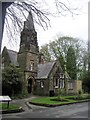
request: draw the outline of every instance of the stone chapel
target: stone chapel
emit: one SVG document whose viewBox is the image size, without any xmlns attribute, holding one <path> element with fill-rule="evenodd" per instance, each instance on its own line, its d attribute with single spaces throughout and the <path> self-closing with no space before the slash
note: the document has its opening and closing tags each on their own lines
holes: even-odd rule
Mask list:
<svg viewBox="0 0 90 120">
<path fill-rule="evenodd" d="M 16 51 L 10 50 L 5 47 L 4 48 L 2 54 L 2 63 L 4 67 L 8 66 L 8 65 L 12 64 L 16 66 L 21 68 L 23 72 L 24 76 L 24 81 L 26 82 L 25 86 L 26 85 L 28 93 L 32 94 L 43 95 L 49 95 L 52 93 L 57 94 L 58 88 L 61 88 L 64 92 L 64 86 L 65 88 L 64 81 L 64 73 L 62 69 L 58 60 L 53 61 L 49 62 L 44 62 L 43 55 L 39 53 L 39 48 L 37 38 L 37 33 L 35 30 L 33 19 L 31 12 L 30 12 L 27 19 L 24 23 L 24 25 L 23 29 L 21 33 L 20 40 L 20 48 L 18 54 Z M 68 82 L 68 93 L 78 93 L 76 92 L 80 89 L 82 89 L 82 85 L 80 81 L 72 81 L 69 76 L 70 75 L 66 74 L 66 78 Z"/>
</svg>

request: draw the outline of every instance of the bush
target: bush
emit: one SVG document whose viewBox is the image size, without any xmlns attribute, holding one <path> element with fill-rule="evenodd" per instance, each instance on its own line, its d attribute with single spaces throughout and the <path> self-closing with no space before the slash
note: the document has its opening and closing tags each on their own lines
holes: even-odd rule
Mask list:
<svg viewBox="0 0 90 120">
<path fill-rule="evenodd" d="M 88 70 L 83 76 L 82 80 L 84 81 L 82 81 L 83 85 L 84 92 L 86 92 L 90 93 L 90 74 Z"/>
<path fill-rule="evenodd" d="M 29 94 L 25 94 L 21 93 L 23 94 L 17 94 L 11 97 L 13 99 L 21 99 L 29 97 Z"/>
<path fill-rule="evenodd" d="M 2 95 L 9 95 L 11 98 L 12 92 L 12 86 L 11 85 L 4 82 L 2 82 Z"/>
<path fill-rule="evenodd" d="M 82 99 L 82 91 L 80 90 L 79 89 L 78 94 L 76 98 L 78 99 Z"/>
<path fill-rule="evenodd" d="M 61 97 L 62 93 L 61 88 L 58 88 L 58 100 L 59 100 L 63 99 Z"/>
<path fill-rule="evenodd" d="M 90 99 L 90 94 L 89 94 L 85 97 L 88 99 Z"/>
<path fill-rule="evenodd" d="M 81 97 L 82 91 L 80 89 L 78 92 L 78 96 L 79 94 Z"/>
<path fill-rule="evenodd" d="M 19 94 L 22 90 L 22 80 L 21 82 L 22 78 L 22 74 L 20 73 L 20 69 L 15 67 L 16 66 L 11 65 L 7 67 L 7 69 L 6 67 L 2 73 L 2 93 L 3 95 L 7 95 L 11 96 L 17 94 Z"/>
</svg>

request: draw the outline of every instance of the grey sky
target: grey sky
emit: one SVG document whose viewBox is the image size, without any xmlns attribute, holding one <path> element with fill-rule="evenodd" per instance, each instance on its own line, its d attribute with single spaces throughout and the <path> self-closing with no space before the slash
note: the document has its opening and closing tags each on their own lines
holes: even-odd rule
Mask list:
<svg viewBox="0 0 90 120">
<path fill-rule="evenodd" d="M 79 4 L 82 9 L 82 14 L 77 16 L 72 17 L 70 16 L 69 15 L 65 17 L 61 16 L 56 18 L 57 17 L 50 17 L 51 28 L 50 26 L 47 31 L 46 29 L 45 31 L 39 26 L 35 24 L 35 28 L 37 32 L 38 41 L 39 45 L 40 46 L 44 44 L 49 42 L 49 41 L 53 40 L 59 35 L 66 35 L 74 37 L 77 37 L 84 40 L 85 41 L 89 40 L 88 39 L 88 1 L 90 0 L 86 0 L 80 1 L 82 0 L 76 0 L 78 6 Z M 4 34 L 2 46 L 3 49 L 3 46 L 7 46 L 8 49 L 11 49 L 17 51 L 19 50 L 19 42 L 17 42 L 17 44 L 13 42 L 14 46 L 10 44 L 9 40 L 7 36 L 7 34 L 5 31 Z M 19 37 L 20 33 L 17 37 L 17 41 L 20 41 Z"/>
</svg>

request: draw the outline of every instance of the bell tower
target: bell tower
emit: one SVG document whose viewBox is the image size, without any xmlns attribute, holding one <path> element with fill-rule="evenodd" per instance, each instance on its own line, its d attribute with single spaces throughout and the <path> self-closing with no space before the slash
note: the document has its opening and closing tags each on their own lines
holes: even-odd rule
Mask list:
<svg viewBox="0 0 90 120">
<path fill-rule="evenodd" d="M 20 36 L 21 40 L 20 45 L 20 49 L 18 55 L 18 60 L 20 67 L 25 73 L 25 79 L 28 79 L 28 76 L 30 79 L 30 75 L 32 77 L 36 77 L 37 75 L 37 67 L 38 53 L 39 49 L 38 47 L 37 36 L 37 32 L 35 31 L 34 24 L 33 20 L 32 13 L 30 12 L 27 19 L 24 23 L 24 27 L 21 33 L 21 38 Z"/>
</svg>

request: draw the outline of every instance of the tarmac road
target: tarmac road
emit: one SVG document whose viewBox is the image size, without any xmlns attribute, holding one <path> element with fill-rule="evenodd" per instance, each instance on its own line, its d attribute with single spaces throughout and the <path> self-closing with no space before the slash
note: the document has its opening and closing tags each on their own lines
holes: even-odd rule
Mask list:
<svg viewBox="0 0 90 120">
<path fill-rule="evenodd" d="M 89 113 L 88 109 L 90 102 L 88 105 L 88 102 L 84 102 L 86 103 L 80 103 L 69 105 L 60 106 L 51 108 L 45 107 L 36 106 L 36 107 L 32 105 L 31 104 L 32 109 L 30 109 L 24 112 L 20 113 L 4 114 L 3 116 L 3 120 L 10 120 L 8 119 L 4 119 L 7 118 L 23 118 L 21 119 L 23 120 L 23 119 L 26 120 L 29 118 L 88 118 L 88 111 Z M 27 119 L 25 119 L 26 117 Z"/>
</svg>

